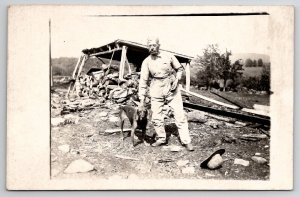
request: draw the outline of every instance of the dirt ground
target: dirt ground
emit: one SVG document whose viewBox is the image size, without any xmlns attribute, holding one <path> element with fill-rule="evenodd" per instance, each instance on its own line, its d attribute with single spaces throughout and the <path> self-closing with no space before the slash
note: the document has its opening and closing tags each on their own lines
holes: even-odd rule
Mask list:
<svg viewBox="0 0 300 197">
<path fill-rule="evenodd" d="M 60 109 L 51 109 L 51 117 L 54 119 L 59 117 L 72 120 L 63 124 L 51 127 L 51 175 L 53 179 L 92 177 L 112 179 L 129 179 L 133 178 L 150 179 L 179 179 L 183 178 L 194 179 L 227 179 L 250 180 L 268 180 L 270 175 L 269 159 L 270 138 L 266 138 L 256 141 L 242 140 L 237 137 L 246 134 L 262 134 L 259 130 L 248 127 L 225 123 L 208 117 L 207 122 L 213 121 L 217 125 L 217 129 L 206 123 L 189 122 L 189 127 L 195 151 L 189 152 L 181 146 L 177 137 L 177 132 L 172 119 L 166 121 L 166 130 L 169 137 L 168 146 L 156 147 L 151 147 L 149 139 L 147 143 L 142 143 L 133 148 L 130 137 L 124 139 L 124 146 L 122 146 L 120 133 L 106 134 L 106 129 L 119 129 L 118 112 L 118 106 L 115 104 L 107 105 L 98 108 L 64 115 L 60 115 Z M 200 169 L 200 163 L 216 150 L 221 148 L 225 149 L 225 153 L 222 156 L 224 160 L 222 167 L 216 170 Z M 77 159 L 83 159 L 91 164 L 95 170 L 83 173 L 73 173 L 69 174 L 64 172 L 71 162 Z M 256 154 L 259 155 L 269 161 L 264 164 L 259 164 L 250 158 Z M 233 163 L 235 159 L 241 159 L 249 161 L 249 165 L 245 166 Z M 63 99 L 64 90 L 56 89 L 56 99 Z M 151 123 L 147 132 L 148 137 L 152 135 L 154 131 Z M 69 149 L 64 152 L 58 148 L 62 145 L 68 145 Z M 170 151 L 170 147 L 176 145 L 181 148 L 175 152 Z M 181 160 L 186 160 L 182 166 L 177 163 Z M 124 127 L 129 127 L 127 120 Z M 104 112 L 107 112 L 107 116 L 103 116 Z M 135 135 L 139 136 L 139 132 Z"/>
</svg>

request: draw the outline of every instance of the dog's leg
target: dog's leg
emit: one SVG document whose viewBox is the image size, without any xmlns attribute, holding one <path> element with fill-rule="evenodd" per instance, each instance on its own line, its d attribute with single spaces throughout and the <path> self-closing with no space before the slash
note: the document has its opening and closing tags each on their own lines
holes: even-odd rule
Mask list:
<svg viewBox="0 0 300 197">
<path fill-rule="evenodd" d="M 137 123 L 135 120 L 132 125 L 131 132 L 131 140 L 134 147 L 135 145 L 135 139 L 134 141 L 135 135 L 135 131 L 137 127 Z"/>
<path fill-rule="evenodd" d="M 124 117 L 125 115 L 123 110 L 121 108 L 120 115 L 120 122 L 121 136 L 121 141 L 123 148 L 124 146 L 124 133 L 123 129 L 125 118 Z"/>
</svg>

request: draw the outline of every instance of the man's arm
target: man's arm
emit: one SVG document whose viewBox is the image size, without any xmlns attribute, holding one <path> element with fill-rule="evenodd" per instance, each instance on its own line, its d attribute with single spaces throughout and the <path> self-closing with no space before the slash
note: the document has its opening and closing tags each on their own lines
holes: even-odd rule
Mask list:
<svg viewBox="0 0 300 197">
<path fill-rule="evenodd" d="M 172 55 L 171 58 L 171 63 L 173 67 L 176 72 L 176 78 L 173 83 L 171 89 L 174 90 L 176 89 L 178 85 L 178 81 L 182 78 L 182 74 L 184 69 L 183 67 L 174 55 Z"/>
<path fill-rule="evenodd" d="M 139 84 L 139 90 L 138 94 L 141 104 L 144 104 L 146 94 L 147 90 L 147 83 L 149 79 L 149 70 L 147 60 L 145 59 L 142 64 L 141 69 L 140 79 Z"/>
</svg>

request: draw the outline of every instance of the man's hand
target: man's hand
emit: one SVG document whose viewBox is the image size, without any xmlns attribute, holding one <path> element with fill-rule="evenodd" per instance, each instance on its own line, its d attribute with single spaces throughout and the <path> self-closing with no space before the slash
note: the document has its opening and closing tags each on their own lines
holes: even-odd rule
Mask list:
<svg viewBox="0 0 300 197">
<path fill-rule="evenodd" d="M 140 103 L 138 105 L 138 110 L 141 111 L 144 109 L 145 105 L 145 97 L 141 97 L 140 99 Z"/>
<path fill-rule="evenodd" d="M 179 78 L 175 78 L 175 79 L 172 84 L 171 87 L 171 91 L 173 91 L 177 88 L 179 80 L 177 79 Z"/>
</svg>

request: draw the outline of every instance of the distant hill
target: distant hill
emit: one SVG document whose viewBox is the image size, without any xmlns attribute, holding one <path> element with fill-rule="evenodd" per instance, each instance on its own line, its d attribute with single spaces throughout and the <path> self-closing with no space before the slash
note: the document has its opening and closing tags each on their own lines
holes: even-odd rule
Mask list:
<svg viewBox="0 0 300 197">
<path fill-rule="evenodd" d="M 68 57 L 62 57 L 58 58 L 54 58 L 52 59 L 53 75 L 56 76 L 71 76 L 74 70 L 78 60 L 78 58 Z M 103 58 L 102 57 L 103 62 L 96 58 L 89 58 L 86 62 L 84 67 L 83 68 L 82 72 L 85 73 L 91 68 L 95 68 L 93 67 L 99 68 L 103 63 L 108 64 L 110 60 Z M 116 61 L 112 61 L 112 64 L 117 64 L 117 62 Z"/>
<path fill-rule="evenodd" d="M 261 58 L 262 59 L 264 63 L 270 63 L 270 57 L 269 55 L 253 53 L 233 53 L 231 57 L 230 58 L 233 63 L 236 60 L 241 59 L 245 61 L 246 59 L 257 60 Z"/>
</svg>

